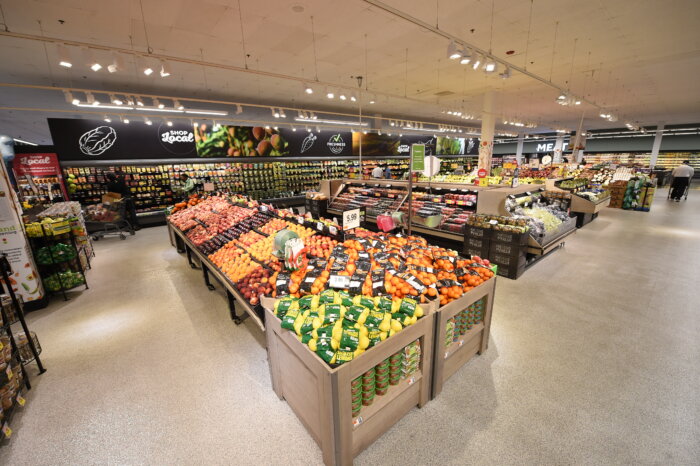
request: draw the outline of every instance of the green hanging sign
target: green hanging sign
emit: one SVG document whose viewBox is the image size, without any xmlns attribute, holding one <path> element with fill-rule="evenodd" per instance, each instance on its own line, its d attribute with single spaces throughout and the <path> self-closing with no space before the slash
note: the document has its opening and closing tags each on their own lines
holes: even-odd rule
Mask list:
<svg viewBox="0 0 700 466">
<path fill-rule="evenodd" d="M 411 171 L 423 171 L 425 167 L 425 144 L 413 144 L 411 148 L 411 156 L 412 164 Z"/>
</svg>

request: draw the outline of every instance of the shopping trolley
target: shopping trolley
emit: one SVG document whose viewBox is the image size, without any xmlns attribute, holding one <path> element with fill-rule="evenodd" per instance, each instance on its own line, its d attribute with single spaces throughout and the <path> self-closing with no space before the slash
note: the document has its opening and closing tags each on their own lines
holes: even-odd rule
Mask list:
<svg viewBox="0 0 700 466">
<path fill-rule="evenodd" d="M 118 235 L 122 241 L 126 239 L 126 233 L 134 235 L 135 231 L 132 225 L 126 218 L 126 201 L 122 199 L 112 202 L 99 204 L 87 207 L 85 211 L 86 228 L 93 240 L 97 241 L 105 236 L 114 235 Z"/>
<path fill-rule="evenodd" d="M 681 196 L 684 200 L 687 200 L 690 189 L 690 185 L 692 181 L 692 177 L 688 183 L 685 187 L 685 191 L 684 192 Z M 669 186 L 667 199 L 670 200 L 671 198 L 671 194 L 673 190 L 673 186 L 675 179 L 674 177 L 671 177 L 671 181 Z"/>
</svg>

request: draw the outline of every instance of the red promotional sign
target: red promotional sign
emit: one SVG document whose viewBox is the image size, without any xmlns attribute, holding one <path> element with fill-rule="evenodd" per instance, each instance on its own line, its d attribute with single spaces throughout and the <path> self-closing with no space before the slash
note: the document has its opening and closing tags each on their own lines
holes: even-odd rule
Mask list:
<svg viewBox="0 0 700 466">
<path fill-rule="evenodd" d="M 482 168 L 483 169 L 479 169 L 477 173 L 479 178 L 484 178 L 488 175 L 487 174 L 486 170 Z"/>
<path fill-rule="evenodd" d="M 44 176 L 56 176 L 61 172 L 56 154 L 52 153 L 36 153 L 34 154 L 16 154 L 13 163 L 13 169 L 16 175 L 21 176 L 27 175 L 43 177 Z"/>
<path fill-rule="evenodd" d="M 16 154 L 13 163 L 13 170 L 16 177 L 22 177 L 26 176 L 37 177 L 56 177 L 60 183 L 64 198 L 67 199 L 67 195 L 64 187 L 62 174 L 56 153 L 27 153 L 25 154 Z"/>
</svg>

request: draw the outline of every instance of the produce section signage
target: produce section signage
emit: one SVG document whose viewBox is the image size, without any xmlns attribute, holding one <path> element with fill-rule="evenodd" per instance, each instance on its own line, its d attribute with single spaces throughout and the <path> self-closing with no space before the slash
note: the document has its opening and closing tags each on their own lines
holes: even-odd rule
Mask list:
<svg viewBox="0 0 700 466">
<path fill-rule="evenodd" d="M 410 155 L 412 144 L 425 144 L 425 155 L 434 155 L 436 150 L 436 139 L 431 135 L 422 136 L 408 135 L 401 136 L 397 135 L 379 134 L 369 133 L 361 135 L 362 143 L 362 156 L 369 156 Z M 353 155 L 359 155 L 360 149 L 360 132 L 356 132 L 352 135 L 353 147 Z"/>
<path fill-rule="evenodd" d="M 24 154 L 16 154 L 13 163 L 13 170 L 17 176 L 22 176 L 27 175 L 40 177 L 45 176 L 60 176 L 61 171 L 59 166 L 57 157 L 55 153 L 28 153 Z"/>
<path fill-rule="evenodd" d="M 42 298 L 44 293 L 40 278 L 24 233 L 21 219 L 22 211 L 15 193 L 9 181 L 4 163 L 0 165 L 0 253 L 6 254 L 13 272 L 9 278 L 10 284 L 15 292 L 22 297 L 25 302 L 33 301 Z"/>
<path fill-rule="evenodd" d="M 463 138 L 445 137 L 441 136 L 437 138 L 437 155 L 478 155 L 479 145 L 479 138 Z"/>
<path fill-rule="evenodd" d="M 293 131 L 287 128 L 281 128 L 280 132 L 288 143 L 288 156 L 321 157 L 347 157 L 353 155 L 353 134 L 349 131 L 330 131 L 324 130 L 320 132 L 301 130 Z"/>
<path fill-rule="evenodd" d="M 85 161 L 151 159 L 195 158 L 197 154 L 195 146 L 195 133 L 189 124 L 174 121 L 171 127 L 164 121 L 148 125 L 141 121 L 133 121 L 128 124 L 121 121 L 106 122 L 101 120 L 69 119 L 48 118 L 48 122 L 56 152 L 61 161 Z"/>
<path fill-rule="evenodd" d="M 64 198 L 68 198 L 63 182 L 63 177 L 56 153 L 23 153 L 16 155 L 12 162 L 12 168 L 16 178 L 26 177 L 30 180 L 30 184 L 34 182 L 33 178 L 55 177 L 58 179 Z"/>
<path fill-rule="evenodd" d="M 424 170 L 425 166 L 425 145 L 421 144 L 413 144 L 411 152 L 411 162 L 412 160 L 411 169 L 413 171 L 420 171 Z"/>
</svg>

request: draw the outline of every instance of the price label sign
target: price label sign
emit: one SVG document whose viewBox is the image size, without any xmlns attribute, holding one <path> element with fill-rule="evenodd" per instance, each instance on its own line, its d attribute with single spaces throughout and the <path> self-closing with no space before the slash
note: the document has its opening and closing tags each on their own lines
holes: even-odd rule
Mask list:
<svg viewBox="0 0 700 466">
<path fill-rule="evenodd" d="M 10 438 L 12 434 L 12 430 L 6 422 L 2 427 L 2 433 L 4 434 L 5 438 Z"/>
<path fill-rule="evenodd" d="M 205 182 L 203 185 L 203 190 L 206 192 L 212 192 L 215 190 L 215 186 L 214 183 L 209 182 Z"/>
<path fill-rule="evenodd" d="M 360 209 L 354 209 L 347 211 L 343 212 L 343 230 L 348 230 L 360 227 Z"/>
<path fill-rule="evenodd" d="M 329 287 L 339 289 L 345 289 L 349 287 L 350 281 L 350 276 L 331 275 L 329 279 Z"/>
</svg>

